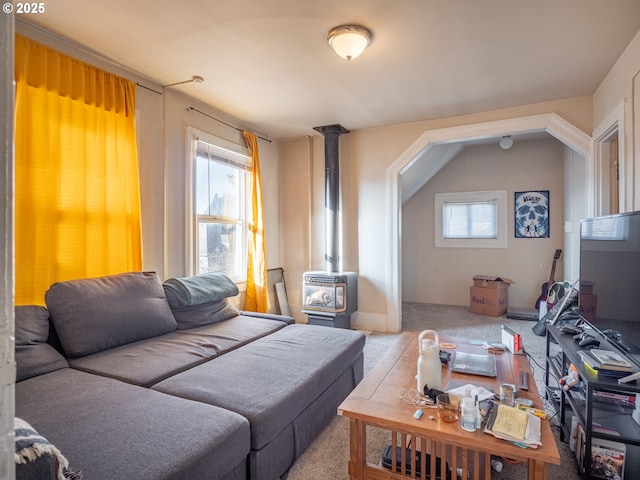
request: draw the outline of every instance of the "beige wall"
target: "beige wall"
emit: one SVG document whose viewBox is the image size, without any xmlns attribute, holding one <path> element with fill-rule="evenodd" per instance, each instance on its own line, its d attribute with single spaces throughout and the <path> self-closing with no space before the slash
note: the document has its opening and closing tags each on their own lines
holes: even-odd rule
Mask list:
<svg viewBox="0 0 640 480">
<path fill-rule="evenodd" d="M 466 148 L 451 161 L 404 205 L 402 212 L 402 269 L 403 301 L 456 305 L 468 305 L 471 279 L 474 274 L 488 274 L 510 278 L 516 282 L 509 290 L 509 306 L 521 309 L 532 309 L 539 294 L 541 284 L 548 280 L 554 251 L 563 248 L 563 203 L 563 145 L 557 140 L 547 136 L 542 140 L 516 141 L 510 150 L 502 150 L 497 143 Z M 434 194 L 477 190 L 507 190 L 507 206 L 508 248 L 436 248 L 434 233 Z M 514 191 L 546 190 L 550 190 L 550 239 L 514 239 Z M 563 279 L 562 262 L 558 262 L 555 279 Z"/>
<path fill-rule="evenodd" d="M 346 270 L 358 271 L 358 311 L 351 318 L 357 328 L 386 331 L 398 320 L 389 317 L 387 296 L 390 288 L 390 252 L 394 233 L 387 222 L 390 190 L 389 168 L 425 131 L 546 113 L 556 113 L 586 133 L 590 133 L 592 122 L 592 97 L 582 97 L 566 100 L 493 111 L 481 114 L 354 131 L 341 137 L 342 186 L 344 215 L 355 220 L 345 227 L 344 265 Z M 324 170 L 316 165 L 323 161 L 323 138 L 315 135 L 311 140 L 307 138 L 292 139 L 281 142 L 283 205 L 283 264 L 292 312 L 298 321 L 306 323 L 306 317 L 300 313 L 300 286 L 302 274 L 305 270 L 323 268 L 322 260 L 324 227 L 323 194 Z M 536 274 L 549 268 L 548 250 L 536 252 L 538 266 Z M 523 292 L 522 304 L 527 303 Z"/>
</svg>

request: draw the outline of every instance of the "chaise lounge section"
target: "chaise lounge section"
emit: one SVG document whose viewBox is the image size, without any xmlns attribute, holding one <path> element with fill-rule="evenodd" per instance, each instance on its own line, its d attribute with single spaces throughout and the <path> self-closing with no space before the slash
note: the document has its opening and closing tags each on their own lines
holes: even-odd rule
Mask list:
<svg viewBox="0 0 640 480">
<path fill-rule="evenodd" d="M 162 284 L 154 272 L 134 272 L 107 277 L 62 282 L 52 285 L 45 297 L 47 308 L 35 306 L 16 307 L 16 360 L 19 368 L 16 389 L 16 416 L 26 420 L 64 454 L 73 470 L 81 470 L 86 479 L 163 479 L 186 478 L 271 480 L 285 477 L 292 464 L 334 416 L 338 405 L 363 377 L 364 334 L 354 331 L 307 325 L 295 325 L 290 317 L 240 312 L 226 300 L 237 293 L 237 287 L 227 278 L 219 275 L 172 279 Z M 28 478 L 29 465 L 18 465 L 17 478 Z"/>
</svg>

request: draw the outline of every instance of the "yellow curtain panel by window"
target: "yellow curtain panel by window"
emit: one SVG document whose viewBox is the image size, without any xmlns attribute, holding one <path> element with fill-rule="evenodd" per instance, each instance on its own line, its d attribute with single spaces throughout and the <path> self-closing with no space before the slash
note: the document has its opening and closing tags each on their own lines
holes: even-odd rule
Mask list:
<svg viewBox="0 0 640 480">
<path fill-rule="evenodd" d="M 15 232 L 16 304 L 44 304 L 44 292 L 55 281 L 106 275 L 142 269 L 140 202 L 135 122 L 135 83 L 98 69 L 24 37 L 17 35 L 15 45 L 16 109 L 15 118 Z"/>
<path fill-rule="evenodd" d="M 248 231 L 247 274 L 244 310 L 265 313 L 269 310 L 266 259 L 266 250 L 262 193 L 262 186 L 259 159 L 257 135 L 247 132 L 243 132 L 244 138 L 251 153 L 252 159 L 251 191 L 252 215 L 249 219 Z"/>
</svg>

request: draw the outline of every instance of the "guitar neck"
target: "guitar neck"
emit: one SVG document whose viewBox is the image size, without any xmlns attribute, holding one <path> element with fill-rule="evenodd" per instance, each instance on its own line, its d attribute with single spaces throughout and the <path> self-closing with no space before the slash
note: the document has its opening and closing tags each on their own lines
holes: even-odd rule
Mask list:
<svg viewBox="0 0 640 480">
<path fill-rule="evenodd" d="M 551 271 L 548 283 L 550 285 L 554 283 L 554 281 L 556 265 L 557 260 L 555 259 L 554 258 Z"/>
<path fill-rule="evenodd" d="M 554 283 L 556 264 L 562 253 L 563 252 L 559 249 L 555 251 L 555 252 L 553 260 L 548 284 L 549 286 Z"/>
</svg>

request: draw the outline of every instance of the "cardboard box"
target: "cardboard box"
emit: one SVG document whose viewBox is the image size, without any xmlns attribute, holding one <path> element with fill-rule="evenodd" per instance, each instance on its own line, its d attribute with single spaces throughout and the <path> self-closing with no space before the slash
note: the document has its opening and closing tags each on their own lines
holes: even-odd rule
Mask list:
<svg viewBox="0 0 640 480">
<path fill-rule="evenodd" d="M 581 294 L 585 295 L 589 295 L 593 294 L 593 284 L 590 282 L 580 282 L 579 289 Z"/>
<path fill-rule="evenodd" d="M 470 287 L 470 312 L 483 315 L 497 317 L 504 315 L 508 309 L 508 288 L 495 289 L 474 287 Z"/>
<path fill-rule="evenodd" d="M 579 303 L 579 314 L 583 317 L 588 321 L 593 321 L 596 319 L 597 305 L 597 295 L 586 295 L 584 294 L 580 296 Z"/>
<path fill-rule="evenodd" d="M 470 312 L 483 315 L 497 317 L 504 315 L 508 309 L 508 286 L 514 282 L 508 278 L 484 275 L 475 275 L 473 278 L 474 286 L 470 287 Z"/>
<path fill-rule="evenodd" d="M 510 279 L 502 277 L 491 276 L 485 275 L 475 275 L 473 278 L 474 286 L 479 288 L 500 289 L 508 288 L 510 284 L 515 283 Z"/>
</svg>

